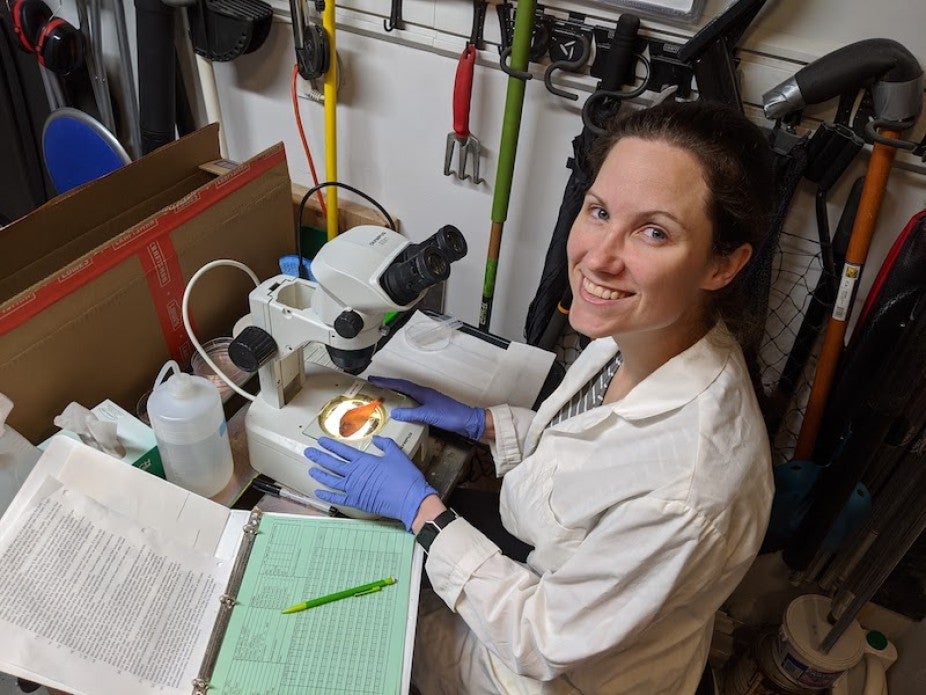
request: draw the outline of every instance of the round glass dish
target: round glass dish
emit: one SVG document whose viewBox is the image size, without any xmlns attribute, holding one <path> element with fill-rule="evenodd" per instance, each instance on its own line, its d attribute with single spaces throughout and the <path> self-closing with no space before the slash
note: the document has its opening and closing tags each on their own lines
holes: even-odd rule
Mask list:
<svg viewBox="0 0 926 695">
<path fill-rule="evenodd" d="M 249 380 L 252 375 L 236 366 L 228 355 L 228 347 L 233 339 L 229 337 L 220 337 L 208 341 L 202 344 L 204 350 L 219 369 L 237 385 L 241 386 Z M 191 360 L 191 367 L 194 374 L 207 378 L 215 384 L 219 391 L 223 403 L 229 399 L 234 393 L 233 389 L 217 374 L 211 368 L 197 350 Z"/>
<path fill-rule="evenodd" d="M 339 432 L 341 417 L 351 409 L 369 404 L 374 399 L 364 395 L 347 396 L 341 395 L 328 402 L 319 413 L 318 422 L 321 429 L 327 436 L 344 441 L 356 441 L 372 436 L 380 432 L 384 427 L 387 417 L 386 409 L 382 404 L 378 405 L 362 427 L 355 433 L 346 437 L 342 437 Z"/>
</svg>

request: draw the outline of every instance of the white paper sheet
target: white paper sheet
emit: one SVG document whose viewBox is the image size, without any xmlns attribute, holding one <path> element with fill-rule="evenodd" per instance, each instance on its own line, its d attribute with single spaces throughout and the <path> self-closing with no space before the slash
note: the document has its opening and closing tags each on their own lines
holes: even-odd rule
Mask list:
<svg viewBox="0 0 926 695">
<path fill-rule="evenodd" d="M 471 405 L 485 407 L 506 403 L 517 406 L 532 407 L 555 357 L 553 353 L 520 343 L 512 342 L 506 349 L 457 330 L 453 330 L 448 341 L 438 342 L 439 349 L 423 349 L 409 338 L 409 331 L 422 330 L 422 326 L 437 326 L 437 321 L 417 311 L 412 317 L 373 358 L 370 366 L 361 376 L 377 375 L 405 378 L 433 388 Z"/>
<path fill-rule="evenodd" d="M 14 516 L 4 515 L 0 554 L 0 670 L 38 682 L 68 685 L 67 690 L 76 693 L 189 693 L 219 608 L 218 598 L 226 586 L 232 563 L 230 556 L 222 559 L 175 542 L 73 489 L 46 472 L 62 462 L 48 459 L 50 448 L 27 481 L 29 496 L 19 495 Z M 78 450 L 74 462 L 93 450 L 71 441 Z M 114 466 L 133 469 L 107 456 Z M 96 468 L 84 458 L 86 469 Z"/>
<path fill-rule="evenodd" d="M 93 499 L 115 512 L 132 517 L 140 524 L 151 528 L 180 544 L 212 555 L 228 519 L 229 509 L 210 500 L 173 485 L 165 485 L 164 481 L 91 448 L 74 446 L 76 442 L 63 437 L 55 437 L 42 458 L 44 474 L 35 478 L 30 477 L 22 486 L 25 494 L 11 504 L 3 519 L 20 515 L 23 500 L 28 500 L 33 493 L 29 488 L 40 483 L 44 475 L 52 476 L 67 486 Z"/>
</svg>

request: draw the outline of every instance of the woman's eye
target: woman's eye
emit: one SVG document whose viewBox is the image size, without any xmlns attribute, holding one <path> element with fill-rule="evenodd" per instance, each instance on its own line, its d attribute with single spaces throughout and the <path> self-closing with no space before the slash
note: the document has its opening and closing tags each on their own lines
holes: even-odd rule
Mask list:
<svg viewBox="0 0 926 695">
<path fill-rule="evenodd" d="M 664 241 L 668 239 L 667 233 L 663 230 L 657 227 L 648 227 L 643 229 L 643 233 L 649 238 L 655 241 Z"/>
<path fill-rule="evenodd" d="M 607 220 L 609 217 L 608 213 L 605 209 L 601 207 L 593 204 L 590 208 L 590 213 L 594 218 L 602 220 Z"/>
</svg>

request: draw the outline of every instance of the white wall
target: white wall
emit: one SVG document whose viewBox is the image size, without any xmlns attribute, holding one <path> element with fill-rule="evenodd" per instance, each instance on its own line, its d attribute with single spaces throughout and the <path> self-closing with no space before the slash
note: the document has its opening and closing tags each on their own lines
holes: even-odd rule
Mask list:
<svg viewBox="0 0 926 695">
<path fill-rule="evenodd" d="M 339 5 L 337 42 L 343 61 L 345 83 L 338 107 L 339 178 L 374 196 L 402 219 L 406 234 L 419 240 L 447 222 L 459 226 L 471 244 L 468 257 L 453 267 L 446 308 L 468 322 L 477 320 L 490 223 L 490 211 L 507 77 L 498 69 L 494 45 L 481 53 L 476 72 L 470 128 L 487 150 L 481 167 L 487 182 L 479 186 L 442 176 L 445 137 L 451 129 L 451 98 L 456 59 L 470 30 L 471 2 L 460 0 L 405 0 L 406 32 L 384 33 L 381 19 L 390 12 L 387 0 L 354 0 Z M 573 136 L 580 131 L 579 105 L 548 93 L 539 78 L 528 82 L 512 194 L 504 231 L 492 323 L 493 331 L 510 338 L 521 338 L 527 307 L 534 294 L 568 171 L 565 167 Z M 926 21 L 926 6 L 916 0 L 889 0 L 878 5 L 878 13 L 867 3 L 831 0 L 771 0 L 743 43 L 751 50 L 743 53 L 744 95 L 747 101 L 759 105 L 763 91 L 789 76 L 805 62 L 853 40 L 881 35 L 899 40 L 926 61 L 926 40 L 917 29 Z M 301 150 L 288 94 L 293 55 L 291 31 L 283 12 L 274 25 L 269 41 L 257 52 L 215 67 L 231 157 L 244 158 L 282 139 L 286 146 L 292 179 L 309 184 L 309 170 Z M 878 264 L 893 237 L 926 199 L 926 181 L 922 175 L 897 172 L 894 176 L 870 260 Z M 302 113 L 320 177 L 324 170 L 323 108 L 302 98 Z M 644 30 L 681 41 L 697 27 L 643 21 Z M 553 5 L 596 12 L 595 24 L 610 25 L 617 15 L 601 3 L 564 2 Z M 811 226 L 810 195 L 802 194 L 790 224 Z M 708 0 L 701 24 L 724 7 L 724 2 Z M 587 77 L 570 80 L 569 87 L 591 90 L 595 81 Z M 834 220 L 843 202 L 844 189 L 830 196 Z M 490 6 L 486 35 L 497 38 L 497 22 Z M 832 103 L 807 111 L 825 118 Z M 274 0 L 275 7 L 288 8 L 286 1 Z"/>
</svg>

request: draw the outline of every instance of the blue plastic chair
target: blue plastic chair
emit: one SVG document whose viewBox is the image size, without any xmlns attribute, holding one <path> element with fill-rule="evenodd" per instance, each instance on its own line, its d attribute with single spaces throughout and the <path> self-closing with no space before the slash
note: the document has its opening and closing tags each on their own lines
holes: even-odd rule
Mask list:
<svg viewBox="0 0 926 695">
<path fill-rule="evenodd" d="M 45 165 L 52 183 L 59 194 L 107 174 L 129 163 L 131 159 L 114 135 L 93 117 L 77 109 L 66 107 L 54 110 L 45 122 L 42 140 Z"/>
</svg>

